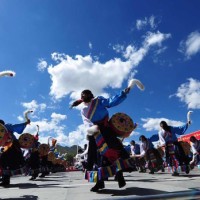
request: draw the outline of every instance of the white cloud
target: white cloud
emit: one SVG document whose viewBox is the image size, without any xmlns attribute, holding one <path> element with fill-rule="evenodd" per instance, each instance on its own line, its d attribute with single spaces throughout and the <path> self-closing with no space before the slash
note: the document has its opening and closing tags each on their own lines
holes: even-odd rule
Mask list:
<svg viewBox="0 0 200 200">
<path fill-rule="evenodd" d="M 158 28 L 157 27 L 158 24 L 156 24 L 155 19 L 156 19 L 155 16 L 151 15 L 153 16 L 148 17 L 150 18 L 145 17 L 144 19 L 140 19 L 136 20 L 136 26 L 137 30 L 141 30 L 147 27 L 148 26 L 152 29 Z"/>
<path fill-rule="evenodd" d="M 149 19 L 149 23 L 151 28 L 154 29 L 158 26 L 157 25 L 155 22 L 155 16 L 152 15 Z"/>
<path fill-rule="evenodd" d="M 180 100 L 180 101 L 185 103 L 187 105 L 188 109 L 200 109 L 200 81 L 196 80 L 192 78 L 188 78 L 189 82 L 181 84 L 179 88 L 177 89 L 177 93 L 174 95 L 177 96 Z"/>
<path fill-rule="evenodd" d="M 154 46 L 158 46 L 161 47 L 163 42 L 167 39 L 171 37 L 171 34 L 165 34 L 158 31 L 156 33 L 150 32 L 148 32 L 146 36 L 145 35 L 143 45 L 141 48 L 137 49 L 135 46 L 131 45 L 127 46 L 126 51 L 125 49 L 124 56 L 125 58 L 130 60 L 133 65 L 136 66 L 142 61 L 144 57 L 148 52 L 150 48 Z"/>
<path fill-rule="evenodd" d="M 31 102 L 25 102 L 21 103 L 22 106 L 28 110 L 29 110 L 36 111 L 34 110 L 44 111 L 46 108 L 47 107 L 46 104 L 43 103 L 39 104 L 38 104 L 36 100 L 32 100 Z"/>
<path fill-rule="evenodd" d="M 51 54 L 52 60 L 57 61 L 59 62 L 64 60 L 67 59 L 67 55 L 63 54 L 59 54 L 55 52 Z"/>
<path fill-rule="evenodd" d="M 120 53 L 124 51 L 124 46 L 119 44 L 117 44 L 112 47 L 115 52 Z"/>
<path fill-rule="evenodd" d="M 162 121 L 166 121 L 169 126 L 180 126 L 184 125 L 184 123 L 180 121 L 177 121 L 164 118 L 142 118 L 141 120 L 144 122 L 143 127 L 146 131 L 159 131 L 160 129 L 160 122 Z"/>
<path fill-rule="evenodd" d="M 92 43 L 90 41 L 89 43 L 89 48 L 92 49 L 93 47 Z"/>
<path fill-rule="evenodd" d="M 171 36 L 171 34 L 165 34 L 158 31 L 157 32 L 157 33 L 148 32 L 144 42 L 144 46 L 151 47 L 149 46 L 157 45 L 161 46 L 162 42 L 165 40 L 170 38 Z"/>
<path fill-rule="evenodd" d="M 51 116 L 52 120 L 57 122 L 63 120 L 65 120 L 67 117 L 68 116 L 60 114 L 54 113 L 52 113 Z"/>
<path fill-rule="evenodd" d="M 121 59 L 115 58 L 117 59 L 110 60 L 104 63 L 100 63 L 99 61 L 94 61 L 90 55 L 84 57 L 80 55 L 76 55 L 74 59 L 70 56 L 66 56 L 64 60 L 60 60 L 61 62 L 57 65 L 48 67 L 48 71 L 51 76 L 52 82 L 50 94 L 56 99 L 59 99 L 67 95 L 72 92 L 71 97 L 80 97 L 80 92 L 87 88 L 95 92 L 93 94 L 100 94 L 104 93 L 103 88 L 109 87 L 116 88 L 120 88 L 124 80 L 128 75 L 132 68 L 132 64 L 128 61 L 123 62 Z M 60 57 L 59 55 L 55 57 Z"/>
<path fill-rule="evenodd" d="M 44 71 L 47 67 L 48 66 L 47 62 L 43 59 L 39 59 L 39 61 L 37 65 L 38 71 Z"/>
<path fill-rule="evenodd" d="M 22 116 L 18 116 L 17 119 L 21 122 L 25 121 L 25 120 Z"/>
<path fill-rule="evenodd" d="M 190 33 L 185 41 L 184 40 L 180 42 L 180 46 L 178 50 L 183 53 L 184 53 L 187 59 L 188 59 L 192 56 L 198 53 L 199 51 L 200 53 L 200 33 L 197 31 Z"/>
<path fill-rule="evenodd" d="M 161 54 L 166 51 L 167 47 L 165 46 L 155 51 L 156 56 L 157 55 Z"/>
<path fill-rule="evenodd" d="M 143 59 L 146 54 L 147 54 L 148 51 L 149 50 L 142 47 L 141 48 L 137 50 L 134 46 L 129 45 L 126 49 L 125 53 L 124 51 L 124 56 L 125 58 L 130 60 L 133 65 L 137 66 Z"/>
<path fill-rule="evenodd" d="M 150 31 L 144 39 L 144 42 L 142 47 L 138 49 L 134 46 L 128 45 L 124 51 L 123 55 L 126 60 L 125 61 L 120 58 L 115 58 L 107 61 L 103 63 L 95 59 L 89 55 L 85 56 L 80 55 L 76 55 L 74 58 L 68 55 L 57 53 L 56 52 L 52 53 L 52 59 L 56 61 L 56 65 L 52 65 L 48 67 L 48 72 L 50 75 L 52 82 L 50 89 L 50 95 L 57 100 L 62 98 L 70 94 L 70 99 L 75 99 L 80 98 L 80 92 L 85 89 L 90 89 L 96 95 L 104 94 L 108 96 L 105 92 L 103 88 L 121 88 L 123 81 L 128 80 L 130 73 L 133 77 L 136 72 L 136 68 L 142 60 L 152 46 L 161 46 L 163 41 L 169 38 L 171 34 L 164 34 L 159 32 L 155 33 L 150 33 Z M 123 47 L 119 45 L 113 48 L 122 51 Z"/>
<path fill-rule="evenodd" d="M 143 29 L 147 24 L 148 22 L 147 23 L 147 19 L 145 16 L 145 19 L 141 20 L 140 19 L 136 20 L 136 28 L 139 30 Z"/>
<path fill-rule="evenodd" d="M 44 103 L 38 104 L 36 100 L 33 100 L 29 102 L 24 102 L 20 104 L 27 110 L 24 111 L 33 111 L 33 112 L 29 114 L 29 118 L 38 119 L 39 117 L 37 116 L 41 113 L 44 113 L 47 107 L 48 106 Z M 18 120 L 20 121 L 24 121 L 24 113 L 22 118 L 22 116 L 18 116 Z"/>
</svg>

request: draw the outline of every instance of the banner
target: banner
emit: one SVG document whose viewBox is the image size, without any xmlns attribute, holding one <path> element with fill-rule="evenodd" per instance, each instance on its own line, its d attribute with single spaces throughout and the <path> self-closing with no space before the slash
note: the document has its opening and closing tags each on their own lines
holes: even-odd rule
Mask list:
<svg viewBox="0 0 200 200">
<path fill-rule="evenodd" d="M 200 140 L 200 130 L 197 131 L 186 135 L 183 135 L 178 138 L 178 141 L 181 141 L 190 143 L 190 138 L 191 136 L 195 136 L 197 140 Z"/>
</svg>

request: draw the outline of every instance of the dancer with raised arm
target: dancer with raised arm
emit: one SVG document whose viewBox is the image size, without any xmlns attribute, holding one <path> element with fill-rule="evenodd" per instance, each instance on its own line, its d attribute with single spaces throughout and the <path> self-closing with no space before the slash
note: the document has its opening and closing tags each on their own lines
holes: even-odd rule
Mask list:
<svg viewBox="0 0 200 200">
<path fill-rule="evenodd" d="M 172 172 L 172 176 L 178 176 L 179 174 L 178 170 L 179 166 L 183 166 L 186 173 L 189 173 L 189 157 L 185 155 L 185 153 L 180 143 L 179 143 L 176 135 L 183 135 L 186 131 L 191 123 L 189 116 L 185 125 L 181 126 L 176 126 L 178 127 L 173 126 L 169 126 L 166 121 L 161 121 L 160 124 L 161 129 L 158 134 L 159 136 L 159 140 L 160 146 L 164 146 L 165 148 L 166 163 Z M 190 112 L 189 110 L 188 114 Z"/>
<path fill-rule="evenodd" d="M 127 97 L 127 95 L 132 87 L 136 84 L 141 90 L 145 88 L 139 80 L 134 79 L 134 80 L 130 82 L 129 86 L 118 94 L 110 98 L 105 98 L 101 96 L 94 97 L 93 93 L 89 90 L 82 91 L 81 95 L 81 99 L 74 102 L 71 107 L 75 107 L 82 103 L 83 103 L 83 107 L 81 111 L 82 118 L 84 123 L 87 128 L 87 135 L 89 142 L 87 169 L 89 171 L 95 171 L 94 166 L 97 166 L 98 170 L 98 174 L 97 181 L 95 186 L 91 188 L 91 191 L 95 192 L 105 187 L 104 182 L 108 177 L 104 176 L 105 173 L 102 172 L 104 166 L 109 166 L 108 167 L 121 159 L 124 160 L 130 158 L 127 152 L 124 148 L 122 142 L 117 137 L 116 131 L 112 127 L 109 120 L 109 115 L 108 108 L 116 106 L 123 102 Z M 118 169 L 113 171 L 110 167 L 109 171 L 112 176 L 116 175 L 118 182 L 119 188 L 123 187 L 127 184 L 124 179 L 122 171 L 123 171 L 122 167 L 119 162 Z M 133 125 L 131 130 L 135 129 L 137 125 Z M 131 166 L 126 165 L 128 169 Z"/>
</svg>

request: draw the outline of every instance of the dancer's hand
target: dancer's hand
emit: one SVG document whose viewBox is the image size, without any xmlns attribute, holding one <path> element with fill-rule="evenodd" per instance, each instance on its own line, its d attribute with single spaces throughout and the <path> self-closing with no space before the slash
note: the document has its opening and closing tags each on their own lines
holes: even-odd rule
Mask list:
<svg viewBox="0 0 200 200">
<path fill-rule="evenodd" d="M 128 87 L 124 89 L 124 93 L 127 94 L 130 92 L 130 87 Z"/>
<path fill-rule="evenodd" d="M 31 121 L 29 120 L 31 119 L 27 119 L 26 123 L 27 124 L 25 125 L 30 124 Z"/>
</svg>

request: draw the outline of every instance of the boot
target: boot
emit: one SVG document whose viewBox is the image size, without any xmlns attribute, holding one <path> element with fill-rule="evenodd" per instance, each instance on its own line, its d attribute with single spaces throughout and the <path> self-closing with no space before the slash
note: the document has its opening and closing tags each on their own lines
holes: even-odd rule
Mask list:
<svg viewBox="0 0 200 200">
<path fill-rule="evenodd" d="M 2 183 L 1 181 L 0 186 L 7 187 L 9 187 L 10 183 L 10 176 L 7 175 L 3 175 L 2 178 Z"/>
<path fill-rule="evenodd" d="M 146 169 L 140 168 L 139 173 L 146 173 Z"/>
<path fill-rule="evenodd" d="M 43 178 L 47 175 L 44 173 L 43 173 L 38 177 Z"/>
<path fill-rule="evenodd" d="M 100 189 L 106 188 L 105 187 L 104 181 L 97 181 L 97 182 L 94 187 L 93 187 L 89 190 L 92 192 L 96 192 Z"/>
<path fill-rule="evenodd" d="M 176 172 L 173 172 L 172 176 L 179 176 L 179 173 L 175 171 Z"/>
<path fill-rule="evenodd" d="M 189 174 L 190 170 L 189 166 L 187 165 L 186 164 L 186 169 L 185 170 L 186 174 Z"/>
<path fill-rule="evenodd" d="M 119 188 L 121 188 L 125 186 L 126 184 L 125 179 L 124 179 L 122 171 L 120 171 L 116 174 Z"/>
<path fill-rule="evenodd" d="M 150 174 L 154 174 L 154 170 L 152 168 L 149 173 Z"/>
<path fill-rule="evenodd" d="M 37 177 L 38 176 L 33 176 L 28 180 L 35 180 Z"/>
</svg>

